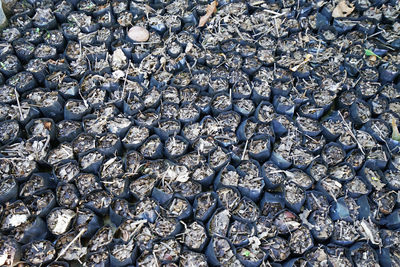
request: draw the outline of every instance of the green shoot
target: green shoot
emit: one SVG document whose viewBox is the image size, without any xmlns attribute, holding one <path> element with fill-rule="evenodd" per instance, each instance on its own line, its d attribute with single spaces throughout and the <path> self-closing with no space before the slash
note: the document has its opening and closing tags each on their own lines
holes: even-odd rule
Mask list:
<svg viewBox="0 0 400 267">
<path fill-rule="evenodd" d="M 371 179 L 375 181 L 380 181 L 380 179 L 376 177 L 372 176 Z"/>
<path fill-rule="evenodd" d="M 374 56 L 380 59 L 382 59 L 379 55 L 375 54 L 372 50 L 366 49 L 365 50 L 365 55 L 368 56 Z"/>
<path fill-rule="evenodd" d="M 249 257 L 250 255 L 250 251 L 246 250 L 244 252 L 243 250 L 243 254 L 245 257 Z"/>
</svg>

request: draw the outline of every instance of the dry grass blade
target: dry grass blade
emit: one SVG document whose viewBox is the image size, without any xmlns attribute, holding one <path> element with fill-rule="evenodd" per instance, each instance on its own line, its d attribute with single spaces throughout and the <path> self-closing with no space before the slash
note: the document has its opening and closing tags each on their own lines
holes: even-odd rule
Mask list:
<svg viewBox="0 0 400 267">
<path fill-rule="evenodd" d="M 199 27 L 203 27 L 207 22 L 214 12 L 215 13 L 216 13 L 218 4 L 218 0 L 217 2 L 216 0 L 207 6 L 206 10 L 206 14 L 201 17 L 199 21 Z"/>
<path fill-rule="evenodd" d="M 351 135 L 351 136 L 356 142 L 359 148 L 363 155 L 364 154 L 365 156 L 365 153 L 363 149 L 363 147 L 353 133 L 351 128 L 347 123 L 345 120 L 345 119 L 341 113 L 342 112 L 338 112 L 343 122 L 343 123 L 347 129 L 349 134 Z"/>
<path fill-rule="evenodd" d="M 400 135 L 397 125 L 396 121 L 393 117 L 392 119 L 392 123 L 391 121 L 392 129 L 392 138 L 393 140 L 400 141 Z"/>
<path fill-rule="evenodd" d="M 14 89 L 15 95 L 19 111 L 20 115 L 20 119 L 23 120 L 23 115 L 19 99 L 19 95 L 15 87 Z"/>
<path fill-rule="evenodd" d="M 313 56 L 310 54 L 306 54 L 304 61 L 299 64 L 295 66 L 290 68 L 290 70 L 294 72 L 298 70 L 298 68 L 299 68 L 303 65 L 307 63 L 311 60 Z"/>
</svg>

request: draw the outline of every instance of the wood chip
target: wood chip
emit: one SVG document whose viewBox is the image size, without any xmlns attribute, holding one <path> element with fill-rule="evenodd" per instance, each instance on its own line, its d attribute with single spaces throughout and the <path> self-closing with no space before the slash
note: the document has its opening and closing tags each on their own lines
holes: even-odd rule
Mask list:
<svg viewBox="0 0 400 267">
<path fill-rule="evenodd" d="M 349 7 L 346 2 L 347 1 L 340 1 L 339 3 L 334 9 L 332 13 L 332 17 L 336 18 L 339 17 L 346 17 L 350 15 L 352 13 L 355 8 L 353 4 L 352 3 Z"/>
<path fill-rule="evenodd" d="M 218 1 L 214 0 L 211 4 L 209 4 L 206 9 L 206 14 L 201 17 L 199 21 L 199 27 L 203 27 L 207 22 L 212 15 L 213 14 L 217 12 Z"/>
</svg>

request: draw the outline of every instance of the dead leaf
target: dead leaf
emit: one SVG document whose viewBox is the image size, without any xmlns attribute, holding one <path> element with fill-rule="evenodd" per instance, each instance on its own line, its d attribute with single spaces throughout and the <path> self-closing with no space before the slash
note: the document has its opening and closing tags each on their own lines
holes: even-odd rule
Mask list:
<svg viewBox="0 0 400 267">
<path fill-rule="evenodd" d="M 49 130 L 51 130 L 52 124 L 51 122 L 44 122 L 44 127 Z"/>
<path fill-rule="evenodd" d="M 189 42 L 186 47 L 185 52 L 185 53 L 189 53 L 192 48 L 193 48 L 193 44 L 190 42 Z"/>
<path fill-rule="evenodd" d="M 113 78 L 117 80 L 122 78 L 126 75 L 125 74 L 122 70 L 117 70 L 112 73 Z"/>
<path fill-rule="evenodd" d="M 214 12 L 215 13 L 216 13 L 218 4 L 218 0 L 217 2 L 216 0 L 207 6 L 206 10 L 206 14 L 201 17 L 199 21 L 199 27 L 203 27 L 207 22 Z"/>
<path fill-rule="evenodd" d="M 350 15 L 353 11 L 355 8 L 353 4 L 352 3 L 349 7 L 346 3 L 346 1 L 340 1 L 339 3 L 334 9 L 332 13 L 332 17 L 336 18 L 339 17 L 346 17 Z"/>
<path fill-rule="evenodd" d="M 124 53 L 121 48 L 117 48 L 114 52 L 112 58 L 113 62 L 118 65 L 121 65 L 126 62 L 126 57 Z"/>
</svg>

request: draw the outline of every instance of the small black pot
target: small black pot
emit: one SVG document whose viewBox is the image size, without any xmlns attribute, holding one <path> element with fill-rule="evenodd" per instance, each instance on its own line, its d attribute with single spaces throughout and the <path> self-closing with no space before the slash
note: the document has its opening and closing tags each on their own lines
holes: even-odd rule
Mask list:
<svg viewBox="0 0 400 267">
<path fill-rule="evenodd" d="M 348 221 L 349 222 L 353 222 L 354 220 L 351 215 L 350 212 L 349 208 L 346 203 L 344 197 L 342 197 L 333 202 L 331 207 L 330 208 L 329 216 L 335 221 L 340 220 Z"/>
<path fill-rule="evenodd" d="M 75 219 L 76 213 L 72 210 L 65 208 L 57 207 L 53 209 L 52 209 L 48 215 L 46 217 L 47 226 L 51 234 L 55 236 L 59 236 L 64 234 L 68 232 L 72 227 L 73 223 Z M 58 219 L 62 216 L 63 219 L 62 221 L 57 221 L 57 215 L 60 216 Z M 52 219 L 55 224 L 56 225 L 51 225 L 50 222 Z M 67 214 L 67 216 L 63 216 L 61 215 L 63 214 Z"/>
<path fill-rule="evenodd" d="M 30 196 L 23 200 L 30 209 L 32 213 L 39 217 L 45 218 L 52 209 L 57 205 L 56 198 L 56 197 L 51 189 L 47 189 L 49 190 L 40 191 L 36 193 L 35 193 L 31 196 Z M 46 206 L 41 206 L 39 202 L 46 201 Z"/>
<path fill-rule="evenodd" d="M 300 131 L 306 135 L 311 137 L 315 137 L 319 135 L 322 131 L 321 127 L 318 121 L 310 119 L 311 118 L 301 117 L 300 116 L 296 118 L 296 121 L 295 121 Z M 305 124 L 307 123 L 311 124 L 311 129 L 306 127 L 308 126 Z"/>
<path fill-rule="evenodd" d="M 350 107 L 350 115 L 352 119 L 356 125 L 362 125 L 370 120 L 371 116 L 371 108 L 369 104 L 363 100 L 357 99 Z M 362 108 L 364 112 L 360 112 L 360 108 Z"/>
<path fill-rule="evenodd" d="M 34 77 L 40 85 L 41 84 L 42 84 L 48 74 L 48 70 L 47 65 L 42 59 L 33 59 L 29 61 L 25 68 L 31 73 L 32 73 Z"/>
<path fill-rule="evenodd" d="M 260 162 L 264 162 L 267 161 L 271 154 L 271 139 L 269 135 L 264 134 L 262 135 L 258 135 L 254 137 L 251 138 L 249 146 L 249 152 L 248 152 L 250 157 Z M 259 142 L 264 142 L 264 146 L 266 146 L 260 151 L 255 151 L 256 147 L 252 147 L 257 143 L 261 143 Z"/>
<path fill-rule="evenodd" d="M 381 170 L 375 166 L 374 165 L 374 164 L 370 162 L 366 162 L 359 172 L 359 175 L 369 184 L 376 190 L 380 190 L 386 185 L 382 182 L 384 176 Z"/>
<path fill-rule="evenodd" d="M 15 179 L 11 178 L 6 178 L 8 179 L 5 179 L 0 182 L 0 186 L 7 189 L 7 191 L 5 191 L 1 192 L 0 199 L 0 204 L 4 204 L 7 202 L 12 202 L 17 199 L 18 193 L 18 185 Z"/>
<path fill-rule="evenodd" d="M 281 169 L 287 169 L 291 167 L 292 163 L 293 162 L 289 161 L 282 157 L 283 156 L 273 151 L 271 154 L 270 160 Z"/>
<path fill-rule="evenodd" d="M 396 266 L 396 265 L 399 260 L 398 256 L 397 256 L 394 248 L 390 247 L 385 247 L 378 250 L 377 249 L 377 253 L 379 261 L 380 266 L 385 266 L 392 267 Z"/>
<path fill-rule="evenodd" d="M 188 151 L 189 147 L 189 143 L 186 139 L 181 136 L 177 135 L 177 136 L 170 137 L 165 141 L 164 150 L 164 154 L 168 159 L 173 160 L 184 155 Z M 171 142 L 177 142 L 184 147 L 183 151 L 181 151 L 178 153 L 174 153 L 173 151 L 169 151 L 168 146 L 169 143 L 173 143 Z"/>
<path fill-rule="evenodd" d="M 170 136 L 178 135 L 181 129 L 181 125 L 179 121 L 175 119 L 164 119 L 159 121 L 159 127 L 155 127 L 154 130 L 155 133 L 159 136 L 161 140 L 165 142 Z M 165 126 L 170 125 L 174 125 L 177 127 L 175 128 L 169 129 L 165 129 L 161 128 L 165 125 Z"/>
<path fill-rule="evenodd" d="M 57 202 L 60 207 L 67 207 L 65 208 L 75 209 L 78 204 L 79 200 L 79 193 L 75 185 L 70 183 L 60 183 L 57 185 L 56 192 L 56 196 Z"/>
<path fill-rule="evenodd" d="M 71 182 L 78 175 L 80 171 L 78 163 L 74 160 L 66 160 L 61 162 L 56 166 L 54 166 L 53 171 L 53 175 L 58 181 L 59 182 Z"/>
<path fill-rule="evenodd" d="M 52 262 L 48 265 L 46 266 L 51 267 L 68 267 L 70 266 L 68 262 L 64 261 L 55 261 L 53 262 Z"/>
<path fill-rule="evenodd" d="M 112 199 L 113 196 L 107 193 L 106 191 L 101 189 L 102 190 L 94 190 L 86 195 L 84 199 L 83 198 L 84 203 L 84 206 L 89 209 L 100 215 L 104 215 L 108 213 L 109 207 L 111 203 Z M 95 201 L 99 199 L 99 198 L 103 198 L 103 202 L 101 204 L 103 205 L 99 206 Z"/>
<path fill-rule="evenodd" d="M 81 100 L 77 100 L 71 99 L 73 100 L 68 100 L 65 105 L 64 112 L 64 119 L 69 120 L 73 120 L 80 121 L 83 117 L 89 113 L 90 113 L 91 109 L 89 106 L 85 106 L 86 102 L 85 102 Z M 84 109 L 81 108 L 85 107 L 84 108 Z"/>
<path fill-rule="evenodd" d="M 122 141 L 121 139 L 123 147 L 128 150 L 135 149 L 135 150 L 139 148 L 145 141 L 149 135 L 150 132 L 148 128 L 144 127 L 136 126 L 132 126 L 127 132 L 124 139 L 123 137 Z M 128 140 L 130 136 L 134 136 L 134 133 L 137 131 L 144 131 L 145 133 L 142 140 L 139 140 L 139 142 L 132 143 L 128 141 Z"/>
<path fill-rule="evenodd" d="M 44 240 L 48 238 L 49 234 L 46 223 L 44 220 L 39 217 L 35 217 L 37 218 L 33 219 L 33 223 L 26 228 L 25 227 L 24 233 L 20 240 L 18 240 L 19 243 L 26 244 L 33 241 L 38 240 Z"/>
<path fill-rule="evenodd" d="M 56 6 L 54 11 L 53 12 L 57 20 L 60 24 L 65 22 L 67 21 L 67 17 L 72 10 L 73 12 L 74 6 L 72 3 L 74 1 L 60 1 L 54 6 Z"/>
<path fill-rule="evenodd" d="M 322 107 L 318 107 L 314 104 L 309 102 L 306 102 L 300 106 L 298 110 L 298 114 L 303 117 L 306 117 L 314 120 L 318 120 L 324 115 L 325 111 L 326 110 Z"/>
<path fill-rule="evenodd" d="M 54 178 L 51 174 L 47 173 L 43 173 L 37 172 L 38 173 L 33 173 L 29 179 L 23 184 L 22 184 L 19 192 L 19 196 L 23 198 L 28 197 L 33 194 L 41 191 L 47 189 L 54 189 L 56 183 Z"/>
<path fill-rule="evenodd" d="M 279 193 L 280 194 L 274 194 L 267 192 L 265 192 L 263 197 L 260 201 L 260 205 L 261 213 L 266 216 L 268 216 L 265 218 L 271 219 L 278 213 L 285 208 L 285 203 L 283 195 Z"/>
<path fill-rule="evenodd" d="M 114 198 L 109 208 L 109 214 L 111 222 L 117 226 L 117 227 L 121 225 L 125 220 L 129 219 L 133 219 L 134 212 L 133 207 L 129 204 L 127 200 L 122 198 Z"/>
<path fill-rule="evenodd" d="M 391 128 L 387 122 L 381 119 L 371 119 L 366 124 L 365 123 L 361 129 L 364 130 L 372 135 L 378 142 L 385 143 L 385 140 L 391 136 L 392 132 Z"/>
<path fill-rule="evenodd" d="M 57 59 L 57 49 L 54 47 L 50 45 L 46 44 L 39 44 L 36 48 L 34 52 L 35 59 L 36 58 L 41 59 L 45 61 L 52 59 L 53 60 Z M 45 52 L 44 54 L 40 53 L 41 50 L 44 50 Z"/>
<path fill-rule="evenodd" d="M 209 219 L 214 212 L 217 207 L 217 201 L 218 197 L 216 193 L 214 192 L 205 192 L 198 194 L 195 198 L 193 203 L 194 215 L 195 219 L 205 222 Z M 213 202 L 204 212 L 205 213 L 200 213 L 198 209 L 201 198 L 206 198 L 204 197 L 209 196 Z"/>
<path fill-rule="evenodd" d="M 280 137 L 286 134 L 287 134 L 289 126 L 294 124 L 294 121 L 289 116 L 285 115 L 278 115 L 280 116 L 276 116 L 276 118 L 272 119 L 271 124 L 273 128 L 275 136 L 278 137 Z M 286 121 L 288 125 L 282 124 Z"/>
<path fill-rule="evenodd" d="M 35 45 L 37 45 L 43 42 L 44 41 L 43 36 L 44 30 L 42 30 L 38 28 L 28 28 L 30 29 L 26 29 L 23 33 L 23 36 L 25 40 Z"/>
<path fill-rule="evenodd" d="M 39 240 L 37 241 L 33 241 L 21 247 L 22 253 L 22 258 L 28 262 L 32 263 L 32 264 L 36 262 L 35 258 L 30 258 L 27 256 L 32 256 L 34 257 L 38 255 L 45 256 L 44 260 L 39 264 L 44 264 L 44 265 L 50 262 L 54 259 L 56 255 L 56 251 L 53 244 L 50 241 L 46 240 Z M 42 249 L 38 249 L 39 246 Z M 40 254 L 35 254 L 38 253 Z"/>
<path fill-rule="evenodd" d="M 67 77 L 65 77 L 62 81 L 60 85 L 58 85 L 58 91 L 61 96 L 65 99 L 67 100 L 71 98 L 75 98 L 78 96 L 79 92 L 79 87 L 78 82 L 74 79 Z"/>
<path fill-rule="evenodd" d="M 104 155 L 99 151 L 96 149 L 92 149 L 78 156 L 79 158 L 79 163 L 82 171 L 85 172 L 90 172 L 96 174 L 97 174 L 99 170 L 104 159 Z M 90 163 L 89 165 L 83 165 L 83 161 L 92 157 L 93 156 L 95 156 L 95 161 Z"/>
<path fill-rule="evenodd" d="M 110 266 L 122 267 L 123 266 L 132 266 L 136 261 L 136 259 L 138 255 L 138 247 L 132 242 L 130 242 L 126 243 L 121 240 L 113 240 L 109 245 L 110 254 L 109 258 L 110 262 Z M 116 249 L 118 253 L 120 251 L 117 249 L 124 249 L 122 248 L 127 247 L 130 246 L 134 246 L 129 257 L 122 261 L 121 261 L 114 256 L 112 254 L 113 249 Z"/>
<path fill-rule="evenodd" d="M 360 263 L 371 264 L 379 265 L 378 255 L 376 251 L 367 243 L 369 242 L 358 242 L 353 245 L 349 248 L 349 252 L 352 258 L 353 262 L 356 262 L 356 264 Z"/>
<path fill-rule="evenodd" d="M 236 134 L 239 141 L 245 141 L 251 138 L 255 133 L 255 129 L 256 127 L 258 122 L 256 118 L 252 117 L 249 118 L 244 120 L 240 123 L 240 124 L 236 131 Z M 253 128 L 254 128 L 254 130 L 249 133 L 246 132 Z"/>
<path fill-rule="evenodd" d="M 62 31 L 58 30 L 51 30 L 53 31 L 49 31 L 44 38 L 45 42 L 53 47 L 55 47 L 58 53 L 63 53 L 66 44 Z"/>
<path fill-rule="evenodd" d="M 73 226 L 76 229 L 80 229 L 84 227 L 86 227 L 86 231 L 82 234 L 82 238 L 91 238 L 103 224 L 103 222 L 101 218 L 93 211 L 89 209 L 85 208 L 79 210 L 75 219 Z"/>
<path fill-rule="evenodd" d="M 251 223 L 254 223 L 258 219 L 260 215 L 260 211 L 259 208 L 255 202 L 254 202 L 250 199 L 246 197 L 242 197 L 241 201 L 239 203 L 236 207 L 232 214 L 232 216 L 235 220 L 239 220 Z M 244 214 L 246 210 L 251 212 L 249 212 L 248 214 Z"/>
<path fill-rule="evenodd" d="M 334 230 L 333 227 L 333 222 L 331 218 L 329 216 L 327 211 L 327 207 L 323 207 L 322 209 L 313 211 L 310 215 L 308 221 L 314 226 L 311 230 L 311 232 L 315 240 L 319 242 L 324 242 L 329 239 L 332 235 Z"/>
<path fill-rule="evenodd" d="M 290 209 L 296 212 L 297 213 L 299 213 L 304 204 L 306 199 L 305 190 L 298 186 L 294 183 L 288 183 L 284 188 L 284 197 L 285 205 Z M 299 199 L 294 202 L 290 199 L 295 195 L 299 196 Z M 291 193 L 294 191 L 289 191 L 290 187 L 294 189 L 296 193 L 295 194 Z"/>
<path fill-rule="evenodd" d="M 146 175 L 141 176 L 131 182 L 130 187 L 130 192 L 135 199 L 142 200 L 152 194 L 153 189 L 157 183 L 157 180 L 155 176 L 146 174 Z M 160 200 L 156 198 L 156 200 L 160 202 Z M 148 183 L 148 186 L 145 186 L 146 183 Z"/>
<path fill-rule="evenodd" d="M 83 130 L 80 122 L 65 120 L 61 121 L 56 124 L 56 137 L 57 141 L 61 143 L 66 142 L 70 142 L 76 138 Z"/>
<path fill-rule="evenodd" d="M 0 132 L 2 133 L 0 137 L 0 143 L 1 145 L 5 145 L 10 144 L 16 141 L 19 137 L 21 133 L 21 128 L 17 120 L 8 120 L 0 122 Z"/>
<path fill-rule="evenodd" d="M 218 171 L 219 171 L 229 163 L 231 159 L 231 156 L 228 151 L 218 146 L 218 147 L 209 153 L 208 158 L 208 162 L 209 166 L 217 172 Z M 217 157 L 220 156 L 222 156 L 223 153 L 223 161 L 217 161 Z"/>
<path fill-rule="evenodd" d="M 400 72 L 399 67 L 390 63 L 384 63 L 379 66 L 379 79 L 384 83 L 390 83 L 394 81 L 399 74 Z"/>
<path fill-rule="evenodd" d="M 162 158 L 163 154 L 163 145 L 161 141 L 157 135 L 152 135 L 144 142 L 140 148 L 140 151 L 143 156 L 148 159 L 153 159 L 151 160 Z M 149 151 L 147 151 L 147 145 L 151 142 L 157 142 L 155 150 L 151 152 Z"/>
<path fill-rule="evenodd" d="M 46 115 L 46 117 L 53 119 L 55 121 L 59 121 L 63 119 L 64 111 L 64 102 L 63 98 L 59 95 L 57 95 L 57 100 L 52 103 L 51 105 L 45 106 L 40 106 L 39 109 L 42 113 Z M 49 96 L 54 96 L 54 93 L 51 93 L 49 94 L 53 94 Z"/>
<path fill-rule="evenodd" d="M 34 52 L 35 46 L 31 43 L 23 39 L 19 39 L 12 42 L 16 54 L 21 61 L 21 62 L 25 64 L 26 63 L 34 57 Z"/>
<path fill-rule="evenodd" d="M 323 149 L 322 153 L 321 153 L 323 161 L 329 166 L 333 166 L 338 164 L 343 161 L 346 155 L 345 151 L 344 150 L 339 144 L 332 142 L 326 145 Z M 333 156 L 334 154 L 334 157 L 330 157 Z"/>
<path fill-rule="evenodd" d="M 264 187 L 265 187 L 265 182 L 263 178 L 264 177 L 254 177 L 252 178 L 254 182 L 259 183 L 257 188 L 250 188 L 248 187 L 244 184 L 242 184 L 243 180 L 248 179 L 252 179 L 245 176 L 243 178 L 242 176 L 239 182 L 238 187 L 238 188 L 242 196 L 246 197 L 252 200 L 253 201 L 258 202 L 262 195 Z"/>
<path fill-rule="evenodd" d="M 228 166 L 225 166 L 219 171 L 214 180 L 214 189 L 217 189 L 223 186 L 234 186 L 236 189 L 237 185 L 237 181 L 233 182 L 235 184 L 225 184 L 223 180 L 222 179 L 224 178 L 223 175 L 225 176 L 228 172 L 232 172 L 229 176 L 235 175 L 235 176 L 239 177 L 239 176 L 236 171 L 235 167 L 231 165 L 226 165 Z"/>
<path fill-rule="evenodd" d="M 174 217 L 175 217 L 180 220 L 184 220 L 187 219 L 192 216 L 192 207 L 190 203 L 187 199 L 182 196 L 178 195 L 180 194 L 176 194 L 164 205 L 166 206 L 168 211 L 169 211 L 169 216 Z M 173 209 L 173 205 L 180 205 L 176 203 L 174 203 L 178 201 L 186 203 L 187 207 L 178 214 L 172 213 L 171 214 L 171 209 Z"/>
<path fill-rule="evenodd" d="M 32 19 L 26 14 L 15 14 L 9 18 L 9 22 L 11 27 L 15 27 L 22 31 L 32 27 L 33 26 Z"/>
<path fill-rule="evenodd" d="M 283 101 L 281 100 L 288 99 L 288 97 L 286 97 L 279 95 L 275 95 L 272 102 L 277 113 L 289 116 L 290 117 L 292 117 L 295 111 L 296 106 L 295 103 L 288 105 L 280 102 Z"/>
<path fill-rule="evenodd" d="M 102 250 L 104 251 L 87 253 L 85 263 L 89 265 L 93 265 L 97 267 L 106 267 L 111 266 L 110 264 L 110 260 L 109 251 L 107 250 Z"/>
<path fill-rule="evenodd" d="M 212 266 L 221 266 L 221 264 L 217 257 L 218 257 L 218 255 L 224 256 L 223 255 L 230 250 L 234 256 L 236 254 L 236 250 L 228 238 L 215 236 L 213 237 L 212 237 L 206 249 L 205 256 L 206 254 L 207 260 Z M 219 251 L 215 251 L 221 246 L 219 245 L 218 244 L 216 248 L 215 245 L 216 242 L 220 243 L 221 242 L 228 246 L 229 250 L 228 251 L 224 250 L 222 252 L 223 254 L 219 254 L 222 253 Z"/>
<path fill-rule="evenodd" d="M 71 145 L 72 144 L 74 152 L 78 157 L 93 149 L 95 149 L 96 145 L 95 140 L 95 136 L 84 132 L 80 134 L 72 141 Z"/>
<path fill-rule="evenodd" d="M 114 155 L 120 155 L 122 152 L 122 145 L 119 137 L 115 134 L 111 133 L 106 134 L 98 137 L 96 141 L 96 146 L 99 152 L 105 156 L 107 157 L 111 157 Z"/>
</svg>

